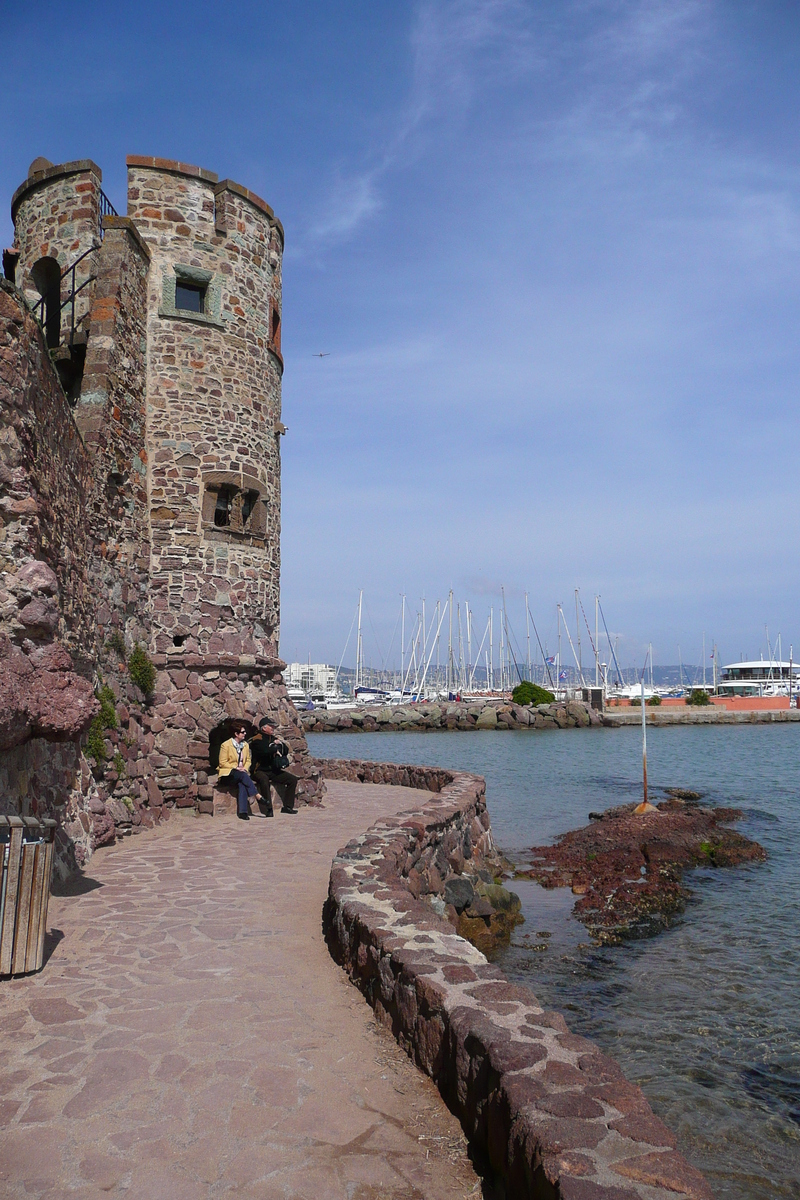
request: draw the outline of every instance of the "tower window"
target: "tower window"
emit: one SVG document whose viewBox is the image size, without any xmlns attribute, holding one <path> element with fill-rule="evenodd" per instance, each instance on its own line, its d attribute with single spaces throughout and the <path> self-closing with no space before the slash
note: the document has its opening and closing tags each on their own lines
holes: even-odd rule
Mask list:
<svg viewBox="0 0 800 1200">
<path fill-rule="evenodd" d="M 269 325 L 269 337 L 273 347 L 280 353 L 281 347 L 281 320 L 279 310 L 273 298 L 270 296 Z"/>
<path fill-rule="evenodd" d="M 202 521 L 205 528 L 232 535 L 244 535 L 262 540 L 266 535 L 267 508 L 262 492 L 262 485 L 248 486 L 259 481 L 243 476 L 216 474 L 206 478 L 202 506 Z"/>
<path fill-rule="evenodd" d="M 200 313 L 205 312 L 205 303 L 206 287 L 189 283 L 178 279 L 175 286 L 175 309 Z"/>
<path fill-rule="evenodd" d="M 230 527 L 233 504 L 237 489 L 229 486 L 221 486 L 218 491 L 214 513 L 214 525 L 218 527 Z"/>
</svg>

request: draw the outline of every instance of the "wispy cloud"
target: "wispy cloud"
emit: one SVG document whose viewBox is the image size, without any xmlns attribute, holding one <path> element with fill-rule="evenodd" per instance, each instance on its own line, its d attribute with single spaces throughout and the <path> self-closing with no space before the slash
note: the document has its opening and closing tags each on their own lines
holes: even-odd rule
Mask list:
<svg viewBox="0 0 800 1200">
<path fill-rule="evenodd" d="M 462 116 L 469 109 L 481 81 L 500 77 L 507 82 L 530 68 L 534 56 L 530 28 L 530 9 L 520 0 L 425 0 L 416 7 L 411 33 L 412 79 L 409 93 L 386 137 L 378 144 L 365 148 L 365 156 L 372 164 L 349 172 L 343 167 L 330 183 L 308 232 L 308 240 L 314 247 L 350 238 L 383 207 L 379 186 L 390 171 L 419 153 L 426 126 L 455 115 Z"/>
<path fill-rule="evenodd" d="M 311 239 L 316 242 L 347 237 L 381 208 L 381 200 L 376 187 L 377 170 L 373 169 L 347 178 L 339 177 L 332 185 L 324 201 L 324 207 L 310 230 Z"/>
</svg>

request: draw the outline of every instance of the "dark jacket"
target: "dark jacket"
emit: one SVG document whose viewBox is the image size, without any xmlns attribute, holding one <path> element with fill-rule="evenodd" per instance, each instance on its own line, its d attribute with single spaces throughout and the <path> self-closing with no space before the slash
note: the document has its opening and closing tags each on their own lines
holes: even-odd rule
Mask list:
<svg viewBox="0 0 800 1200">
<path fill-rule="evenodd" d="M 272 735 L 260 734 L 254 737 L 250 743 L 254 771 L 259 769 L 270 773 L 277 774 L 286 769 L 289 763 L 288 748 L 284 742 Z"/>
</svg>

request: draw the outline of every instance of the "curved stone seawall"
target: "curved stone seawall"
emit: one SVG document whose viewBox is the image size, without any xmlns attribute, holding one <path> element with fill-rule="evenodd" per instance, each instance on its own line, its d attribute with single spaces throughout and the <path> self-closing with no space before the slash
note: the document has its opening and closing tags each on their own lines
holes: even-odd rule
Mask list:
<svg viewBox="0 0 800 1200">
<path fill-rule="evenodd" d="M 510 984 L 502 972 L 436 913 L 412 879 L 455 861 L 479 859 L 493 848 L 483 779 L 469 774 L 352 760 L 319 762 L 328 778 L 423 787 L 418 809 L 381 821 L 339 851 L 333 862 L 323 922 L 331 952 L 414 1061 L 435 1081 L 448 1106 L 458 1115 L 476 1153 L 504 1185 L 507 1200 L 673 1200 L 680 1196 L 708 1200 L 713 1196 L 701 1175 L 675 1150 L 675 1136 L 655 1117 L 640 1089 L 626 1081 L 619 1067 L 590 1041 L 571 1034 L 559 1013 L 544 1011 L 530 990 Z"/>
<path fill-rule="evenodd" d="M 351 709 L 332 710 L 320 709 L 299 712 L 304 733 L 342 731 L 361 732 L 444 729 L 465 731 L 475 730 L 571 728 L 612 723 L 582 700 L 533 706 L 522 706 L 509 701 L 466 702 L 456 701 L 442 704 L 414 704 L 395 706 L 363 706 Z"/>
</svg>

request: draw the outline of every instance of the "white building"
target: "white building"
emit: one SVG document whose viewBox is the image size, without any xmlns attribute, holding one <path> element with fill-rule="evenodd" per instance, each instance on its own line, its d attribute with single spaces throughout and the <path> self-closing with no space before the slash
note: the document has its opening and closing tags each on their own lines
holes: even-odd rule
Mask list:
<svg viewBox="0 0 800 1200">
<path fill-rule="evenodd" d="M 307 694 L 318 693 L 328 696 L 336 694 L 336 668 L 325 664 L 313 664 L 296 662 L 288 665 L 283 673 L 284 678 L 287 688 L 300 689 Z"/>
</svg>

